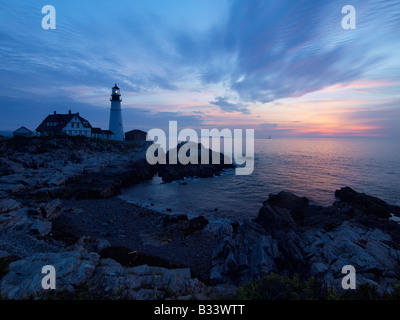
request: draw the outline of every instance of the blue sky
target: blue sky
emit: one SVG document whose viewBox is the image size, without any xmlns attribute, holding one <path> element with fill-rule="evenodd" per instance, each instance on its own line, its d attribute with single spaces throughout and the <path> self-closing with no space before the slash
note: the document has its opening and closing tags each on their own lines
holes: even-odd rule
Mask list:
<svg viewBox="0 0 400 320">
<path fill-rule="evenodd" d="M 368 0 L 359 1 L 231 0 L 194 0 L 60 1 L 0 1 L 0 130 L 14 130 L 22 125 L 34 130 L 46 115 L 56 110 L 61 113 L 79 112 L 95 126 L 108 127 L 111 87 L 116 83 L 121 87 L 125 130 L 136 128 L 147 130 L 157 127 L 166 128 L 169 120 L 177 120 L 179 127 L 206 128 L 255 128 L 258 138 L 269 135 L 309 137 L 332 136 L 383 136 L 400 137 L 400 32 L 400 1 Z M 350 4 L 356 8 L 357 26 L 356 30 L 344 30 L 341 26 L 343 6 Z M 41 25 L 43 5 L 52 4 L 56 10 L 56 30 L 44 30 Z"/>
</svg>

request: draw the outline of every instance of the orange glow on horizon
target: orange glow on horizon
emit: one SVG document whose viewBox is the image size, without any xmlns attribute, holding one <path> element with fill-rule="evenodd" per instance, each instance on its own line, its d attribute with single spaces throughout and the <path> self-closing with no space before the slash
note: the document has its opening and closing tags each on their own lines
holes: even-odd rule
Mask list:
<svg viewBox="0 0 400 320">
<path fill-rule="evenodd" d="M 187 92 L 183 93 L 165 92 L 158 94 L 141 93 L 137 95 L 138 100 L 135 104 L 131 99 L 129 103 L 132 108 L 146 109 L 152 113 L 166 112 L 166 125 L 170 117 L 194 117 L 193 129 L 210 128 L 216 128 L 221 130 L 225 128 L 254 129 L 258 133 L 285 136 L 313 136 L 317 137 L 368 136 L 375 137 L 384 136 L 385 128 L 374 112 L 384 111 L 399 99 L 389 95 L 375 94 L 390 86 L 389 92 L 393 91 L 392 87 L 395 83 L 388 81 L 367 80 L 331 85 L 299 97 L 290 97 L 279 99 L 266 103 L 255 102 L 251 104 L 241 102 L 232 98 L 232 105 L 237 104 L 238 109 L 224 110 L 211 102 L 219 95 L 215 92 Z M 241 106 L 248 106 L 248 112 L 242 112 Z M 162 104 L 162 112 L 158 106 Z"/>
</svg>

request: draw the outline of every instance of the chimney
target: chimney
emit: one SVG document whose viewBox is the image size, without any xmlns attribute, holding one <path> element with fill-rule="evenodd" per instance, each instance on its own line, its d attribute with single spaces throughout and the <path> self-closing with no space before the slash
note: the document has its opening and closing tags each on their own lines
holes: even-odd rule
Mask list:
<svg viewBox="0 0 400 320">
<path fill-rule="evenodd" d="M 79 116 L 79 112 L 78 111 L 77 116 Z"/>
<path fill-rule="evenodd" d="M 68 114 L 71 114 L 71 110 L 70 111 L 69 109 Z"/>
<path fill-rule="evenodd" d="M 56 111 L 54 111 L 54 115 L 58 114 L 56 112 Z"/>
</svg>

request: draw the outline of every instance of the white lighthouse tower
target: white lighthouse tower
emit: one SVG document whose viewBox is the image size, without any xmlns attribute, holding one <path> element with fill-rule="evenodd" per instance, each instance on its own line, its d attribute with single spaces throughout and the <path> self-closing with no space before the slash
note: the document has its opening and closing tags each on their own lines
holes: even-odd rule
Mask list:
<svg viewBox="0 0 400 320">
<path fill-rule="evenodd" d="M 111 102 L 110 116 L 109 125 L 109 130 L 113 132 L 114 133 L 113 140 L 123 141 L 124 139 L 124 134 L 122 120 L 121 100 L 121 96 L 119 87 L 115 84 L 116 85 L 112 88 L 112 92 L 110 100 Z"/>
</svg>

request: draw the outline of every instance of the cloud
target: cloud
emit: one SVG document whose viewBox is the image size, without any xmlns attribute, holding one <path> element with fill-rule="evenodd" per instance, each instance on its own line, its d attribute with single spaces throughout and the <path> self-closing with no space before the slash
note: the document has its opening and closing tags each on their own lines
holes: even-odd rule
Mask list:
<svg viewBox="0 0 400 320">
<path fill-rule="evenodd" d="M 381 55 L 369 54 L 374 52 L 369 43 L 351 40 L 365 36 L 364 30 L 355 31 L 352 35 L 339 28 L 341 19 L 339 4 L 328 6 L 325 2 L 284 0 L 275 2 L 261 0 L 243 1 L 237 0 L 232 7 L 228 24 L 226 28 L 229 32 L 224 41 L 227 53 L 234 47 L 237 54 L 236 63 L 230 74 L 230 88 L 239 94 L 242 101 L 267 103 L 281 98 L 292 97 L 297 97 L 333 84 L 351 81 L 361 76 L 367 71 L 375 67 L 380 61 Z M 370 11 L 371 2 L 363 3 L 357 2 L 358 8 Z"/>
<path fill-rule="evenodd" d="M 400 1 L 353 0 L 352 4 L 357 8 L 357 30 L 345 30 L 341 29 L 342 3 L 337 1 L 249 0 L 212 1 L 207 0 L 182 4 L 177 0 L 134 1 L 122 0 L 116 5 L 108 1 L 69 2 L 52 0 L 57 10 L 57 30 L 45 31 L 41 29 L 41 6 L 35 0 L 26 0 L 23 5 L 17 2 L 8 2 L 0 13 L 0 110 L 4 124 L 19 122 L 13 111 L 8 111 L 8 103 L 12 97 L 19 106 L 31 101 L 35 108 L 25 108 L 27 116 L 47 112 L 51 106 L 77 105 L 83 110 L 94 110 L 108 107 L 109 89 L 117 82 L 121 88 L 125 105 L 135 109 L 147 107 L 152 113 L 140 113 L 126 121 L 152 125 L 152 115 L 160 121 L 177 116 L 194 125 L 200 124 L 207 117 L 218 123 L 246 123 L 250 117 L 269 120 L 272 124 L 261 124 L 260 128 L 283 130 L 286 122 L 314 115 L 306 95 L 318 91 L 322 102 L 326 99 L 328 93 L 322 89 L 366 80 L 371 86 L 343 92 L 342 100 L 355 101 L 363 89 L 377 101 L 398 96 L 400 69 L 398 31 L 400 27 Z M 378 85 L 381 79 L 393 83 L 393 88 L 382 88 Z M 373 112 L 353 116 L 375 117 Z M 382 124 L 391 114 L 382 112 Z M 181 113 L 169 114 L 164 112 L 179 109 Z M 192 104 L 193 108 L 171 108 Z M 200 116 L 193 119 L 189 113 Z M 337 101 L 338 97 L 333 96 L 330 100 Z M 321 103 L 321 109 L 328 107 Z"/>
<path fill-rule="evenodd" d="M 278 124 L 274 123 L 261 123 L 259 126 L 260 129 L 265 131 L 266 130 L 274 129 L 278 127 Z"/>
<path fill-rule="evenodd" d="M 232 103 L 227 101 L 228 99 L 227 97 L 223 97 L 219 96 L 220 97 L 216 97 L 214 101 L 210 101 L 210 105 L 211 104 L 218 106 L 221 110 L 228 112 L 240 112 L 244 114 L 249 114 L 248 105 L 246 105 L 239 103 Z"/>
<path fill-rule="evenodd" d="M 124 126 L 124 130 L 127 131 L 131 129 L 141 129 L 146 131 L 155 128 L 159 128 L 168 131 L 169 125 L 169 121 L 178 121 L 178 129 L 180 130 L 184 128 L 192 128 L 201 127 L 203 122 L 203 118 L 199 115 L 188 115 L 176 112 L 151 112 L 147 110 L 143 109 L 124 109 L 123 114 L 125 123 Z"/>
<path fill-rule="evenodd" d="M 399 67 L 395 60 L 393 44 L 400 49 L 397 39 L 396 28 L 400 25 L 399 21 L 393 18 L 396 11 L 400 15 L 400 4 L 385 6 L 374 1 L 355 1 L 354 5 L 359 11 L 359 24 L 357 30 L 348 31 L 341 28 L 341 4 L 336 2 L 296 1 L 289 0 L 275 1 L 256 0 L 246 1 L 237 0 L 232 3 L 226 23 L 218 28 L 211 29 L 209 34 L 194 37 L 183 30 L 177 32 L 172 41 L 178 56 L 183 64 L 195 69 L 204 84 L 223 83 L 227 91 L 238 94 L 242 104 L 271 102 L 282 98 L 297 97 L 337 84 L 346 83 L 368 76 L 378 78 L 397 77 L 386 73 L 390 68 L 383 70 L 382 65 Z M 233 109 L 231 105 L 226 105 L 227 110 Z"/>
</svg>

